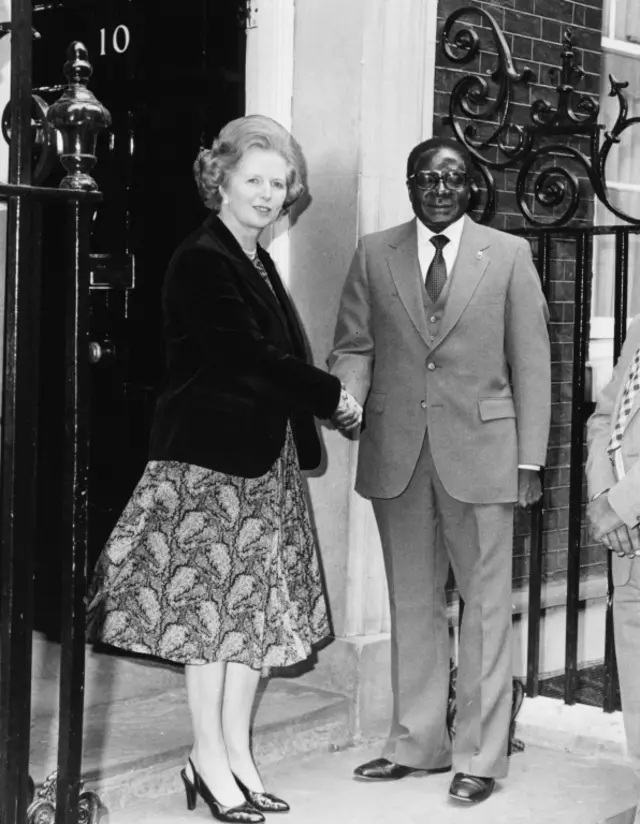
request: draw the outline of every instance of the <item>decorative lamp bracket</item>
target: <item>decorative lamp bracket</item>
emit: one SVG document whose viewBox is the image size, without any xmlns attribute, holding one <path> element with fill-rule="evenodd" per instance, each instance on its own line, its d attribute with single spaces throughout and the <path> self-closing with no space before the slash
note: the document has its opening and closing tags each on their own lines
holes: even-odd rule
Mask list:
<svg viewBox="0 0 640 824">
<path fill-rule="evenodd" d="M 441 33 L 441 49 L 447 60 L 458 65 L 468 64 L 482 53 L 480 38 L 470 23 L 462 20 L 465 16 L 479 16 L 483 27 L 491 32 L 497 65 L 485 73 L 498 88 L 491 89 L 486 77 L 472 73 L 464 75 L 455 85 L 450 95 L 448 116 L 443 119 L 443 124 L 451 128 L 456 139 L 469 151 L 483 178 L 487 191 L 486 204 L 480 220 L 487 223 L 495 214 L 496 192 L 492 170 L 517 169 L 516 196 L 518 207 L 528 223 L 541 226 L 565 226 L 577 213 L 582 193 L 578 176 L 566 168 L 568 160 L 578 167 L 590 183 L 597 198 L 610 212 L 628 223 L 640 226 L 640 218 L 627 214 L 610 201 L 606 180 L 606 163 L 612 146 L 619 143 L 623 133 L 640 122 L 640 117 L 628 118 L 628 105 L 623 92 L 629 85 L 610 76 L 611 89 L 609 95 L 618 99 L 618 118 L 608 132 L 599 121 L 600 107 L 594 96 L 576 90 L 586 74 L 578 62 L 575 36 L 570 29 L 564 33 L 559 67 L 549 70 L 550 77 L 557 82 L 555 104 L 539 97 L 528 107 L 529 122 L 514 122 L 514 101 L 520 89 L 528 86 L 536 76 L 528 66 L 518 72 L 507 41 L 496 20 L 485 10 L 469 6 L 454 11 L 446 20 Z M 567 141 L 571 138 L 587 139 L 588 151 L 577 149 Z M 533 197 L 538 208 L 533 211 L 527 203 L 527 197 Z"/>
</svg>

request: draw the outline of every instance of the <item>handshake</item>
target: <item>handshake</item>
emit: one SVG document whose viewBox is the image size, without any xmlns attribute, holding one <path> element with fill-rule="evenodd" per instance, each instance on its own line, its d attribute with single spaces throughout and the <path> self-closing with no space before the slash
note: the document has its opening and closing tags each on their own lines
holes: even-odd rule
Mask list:
<svg viewBox="0 0 640 824">
<path fill-rule="evenodd" d="M 330 420 L 343 434 L 349 434 L 361 425 L 363 411 L 361 406 L 343 385 L 339 402 Z"/>
</svg>

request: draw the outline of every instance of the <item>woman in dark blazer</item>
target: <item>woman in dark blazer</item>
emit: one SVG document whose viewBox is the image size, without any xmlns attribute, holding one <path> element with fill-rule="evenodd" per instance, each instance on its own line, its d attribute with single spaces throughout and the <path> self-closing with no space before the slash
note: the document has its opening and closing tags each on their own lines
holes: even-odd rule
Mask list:
<svg viewBox="0 0 640 824">
<path fill-rule="evenodd" d="M 360 424 L 361 409 L 336 378 L 308 363 L 302 332 L 271 258 L 257 242 L 262 231 L 285 213 L 303 192 L 301 151 L 286 130 L 271 119 L 256 115 L 234 120 L 223 129 L 210 150 L 202 149 L 194 165 L 196 182 L 212 216 L 178 247 L 169 265 L 163 295 L 167 357 L 166 380 L 155 410 L 148 467 L 100 557 L 89 596 L 90 637 L 134 652 L 150 654 L 184 664 L 195 741 L 191 756 L 182 774 L 190 810 L 199 794 L 219 821 L 262 822 L 264 812 L 288 811 L 286 802 L 265 791 L 250 750 L 250 716 L 259 677 L 272 667 L 292 664 L 308 656 L 312 646 L 330 633 L 326 605 L 300 471 L 318 466 L 321 452 L 313 417 L 330 419 L 346 432 Z"/>
</svg>

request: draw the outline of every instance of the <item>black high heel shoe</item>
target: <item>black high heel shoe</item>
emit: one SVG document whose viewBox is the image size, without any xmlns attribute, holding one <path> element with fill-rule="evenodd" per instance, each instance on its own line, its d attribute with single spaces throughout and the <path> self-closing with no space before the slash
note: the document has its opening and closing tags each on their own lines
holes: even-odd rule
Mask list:
<svg viewBox="0 0 640 824">
<path fill-rule="evenodd" d="M 251 790 L 234 774 L 233 775 L 240 789 L 249 803 L 256 809 L 263 813 L 279 813 L 288 812 L 290 808 L 289 804 L 282 799 L 270 793 L 264 792 L 255 792 Z"/>
<path fill-rule="evenodd" d="M 232 807 L 225 806 L 219 803 L 201 777 L 190 759 L 189 764 L 193 773 L 193 781 L 189 778 L 185 769 L 180 770 L 185 787 L 188 811 L 195 809 L 198 794 L 208 806 L 213 817 L 221 822 L 231 822 L 231 824 L 258 824 L 265 821 L 264 815 L 248 802 Z"/>
</svg>

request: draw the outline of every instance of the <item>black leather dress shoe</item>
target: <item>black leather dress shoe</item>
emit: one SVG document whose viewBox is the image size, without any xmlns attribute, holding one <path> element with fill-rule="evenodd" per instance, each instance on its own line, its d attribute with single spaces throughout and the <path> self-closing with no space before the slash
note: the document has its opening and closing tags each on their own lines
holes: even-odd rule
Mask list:
<svg viewBox="0 0 640 824">
<path fill-rule="evenodd" d="M 412 774 L 421 773 L 425 774 L 430 773 L 442 773 L 451 770 L 450 766 L 438 769 L 428 770 L 401 765 L 390 761 L 384 758 L 377 758 L 358 767 L 354 770 L 354 776 L 358 778 L 370 780 L 398 780 Z"/>
<path fill-rule="evenodd" d="M 492 778 L 481 777 L 460 773 L 456 773 L 450 786 L 449 795 L 456 800 L 468 803 L 478 803 L 487 799 L 491 794 L 495 786 L 495 780 Z"/>
</svg>

